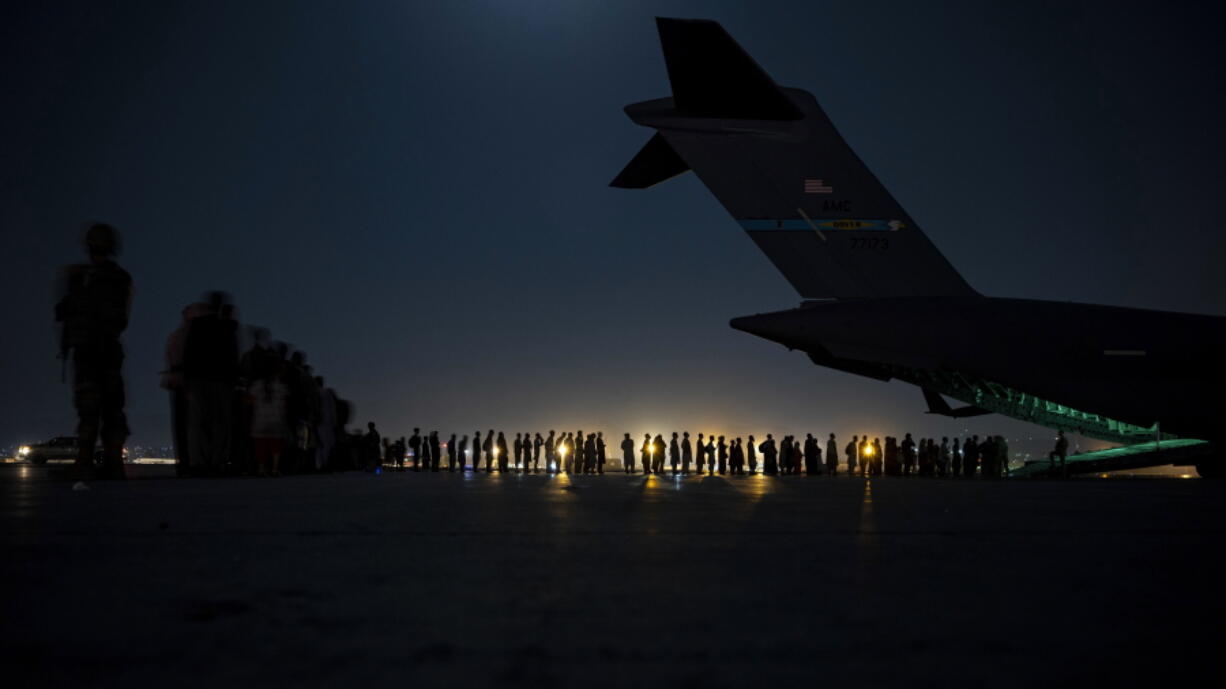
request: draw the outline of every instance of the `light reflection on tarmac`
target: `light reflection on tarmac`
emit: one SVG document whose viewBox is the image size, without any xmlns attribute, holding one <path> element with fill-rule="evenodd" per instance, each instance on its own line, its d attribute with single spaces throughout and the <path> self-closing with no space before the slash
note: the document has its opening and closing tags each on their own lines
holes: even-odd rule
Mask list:
<svg viewBox="0 0 1226 689">
<path fill-rule="evenodd" d="M 1150 480 L 997 481 L 827 477 L 458 474 L 397 472 L 254 479 L 173 480 L 170 467 L 136 466 L 131 482 L 90 482 L 88 491 L 74 491 L 60 467 L 0 466 L 0 583 L 9 594 L 4 615 L 9 676 L 38 675 L 46 685 L 151 683 L 172 675 L 191 687 L 242 684 L 318 686 L 629 686 L 960 685 L 1029 687 L 1059 679 L 1101 686 L 1220 684 L 1225 677 L 1218 645 L 1226 567 L 1216 555 L 1226 544 L 1226 490 L 1221 482 Z"/>
</svg>

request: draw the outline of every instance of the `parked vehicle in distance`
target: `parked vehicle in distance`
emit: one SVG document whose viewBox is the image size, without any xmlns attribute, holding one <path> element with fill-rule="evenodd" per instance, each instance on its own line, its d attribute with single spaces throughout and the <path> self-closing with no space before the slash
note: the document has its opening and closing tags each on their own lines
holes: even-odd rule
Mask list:
<svg viewBox="0 0 1226 689">
<path fill-rule="evenodd" d="M 66 461 L 75 461 L 78 454 L 78 441 L 76 436 L 57 436 L 43 443 L 20 446 L 17 455 L 17 459 L 36 464 L 44 464 L 51 460 Z M 94 454 L 94 463 L 100 463 L 102 459 L 102 453 L 101 448 L 96 448 Z M 125 463 L 129 461 L 126 446 L 123 450 L 123 459 Z"/>
</svg>

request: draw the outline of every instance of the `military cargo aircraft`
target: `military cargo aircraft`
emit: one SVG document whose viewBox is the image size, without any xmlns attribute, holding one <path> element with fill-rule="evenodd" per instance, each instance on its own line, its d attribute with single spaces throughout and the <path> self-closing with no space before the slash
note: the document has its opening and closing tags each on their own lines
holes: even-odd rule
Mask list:
<svg viewBox="0 0 1226 689">
<path fill-rule="evenodd" d="M 716 21 L 658 18 L 657 24 L 673 96 L 628 105 L 624 110 L 632 121 L 656 132 L 610 185 L 622 188 L 646 188 L 692 170 L 800 294 L 800 307 L 732 319 L 732 327 L 805 352 L 815 364 L 880 380 L 898 379 L 920 386 L 931 413 L 955 417 L 998 413 L 1122 445 L 1106 454 L 1070 458 L 1073 471 L 1097 471 L 1163 464 L 1195 464 L 1201 476 L 1221 476 L 1226 463 L 1216 456 L 1224 438 L 1226 358 L 1226 318 L 1085 304 L 982 296 L 963 279 L 844 140 L 810 92 L 778 86 Z M 953 408 L 945 397 L 966 405 Z M 1035 334 L 1019 340 L 1016 332 Z"/>
</svg>

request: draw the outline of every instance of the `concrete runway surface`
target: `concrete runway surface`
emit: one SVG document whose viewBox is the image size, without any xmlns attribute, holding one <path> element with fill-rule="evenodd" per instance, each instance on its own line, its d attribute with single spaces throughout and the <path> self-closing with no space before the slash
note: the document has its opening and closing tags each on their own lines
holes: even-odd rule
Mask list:
<svg viewBox="0 0 1226 689">
<path fill-rule="evenodd" d="M 91 483 L 77 491 L 53 467 L 0 466 L 4 674 L 26 686 L 204 686 L 701 687 L 786 686 L 1030 687 L 1039 684 L 1098 686 L 1211 686 L 1226 681 L 1222 647 L 1226 573 L 1226 482 L 1194 480 L 1003 481 L 827 477 L 573 477 L 384 473 L 253 479 L 174 480 L 168 467 L 136 467 L 136 481 Z"/>
</svg>

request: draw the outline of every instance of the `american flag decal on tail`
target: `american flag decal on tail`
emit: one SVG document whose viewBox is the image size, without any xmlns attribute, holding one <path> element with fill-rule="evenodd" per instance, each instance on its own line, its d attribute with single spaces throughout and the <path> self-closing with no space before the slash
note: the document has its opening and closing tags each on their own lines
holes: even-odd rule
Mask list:
<svg viewBox="0 0 1226 689">
<path fill-rule="evenodd" d="M 833 187 L 825 184 L 823 180 L 819 179 L 805 179 L 803 183 L 804 194 L 829 194 L 833 193 Z"/>
</svg>

